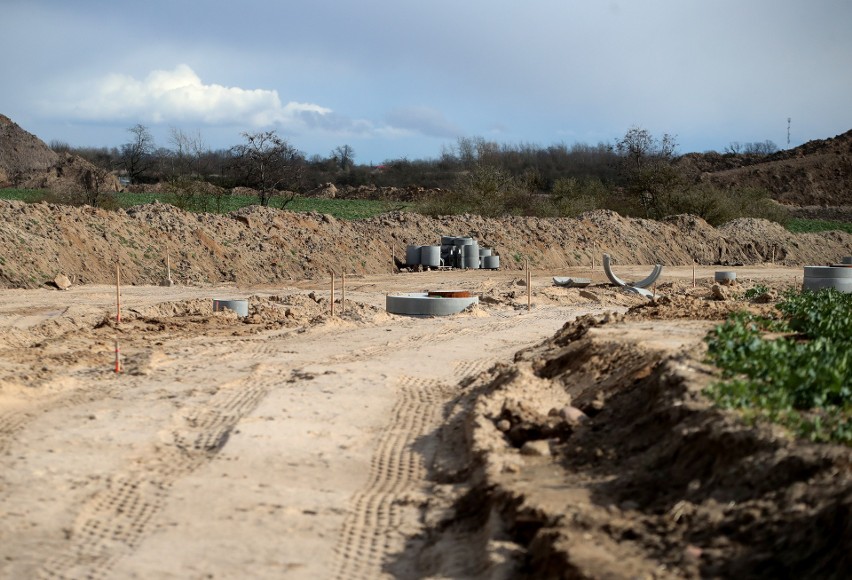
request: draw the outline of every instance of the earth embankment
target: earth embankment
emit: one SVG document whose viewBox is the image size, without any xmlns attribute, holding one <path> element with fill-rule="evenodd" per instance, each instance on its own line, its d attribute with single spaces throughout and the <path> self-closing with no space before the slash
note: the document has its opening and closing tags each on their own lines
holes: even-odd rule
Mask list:
<svg viewBox="0 0 852 580">
<path fill-rule="evenodd" d="M 528 258 L 533 267 L 553 269 L 589 265 L 604 253 L 611 254 L 616 264 L 713 265 L 752 265 L 774 261 L 781 265 L 826 264 L 852 253 L 852 235 L 842 232 L 792 234 L 779 225 L 763 220 L 741 218 L 716 229 L 695 216 L 677 216 L 663 222 L 629 218 L 602 209 L 573 218 L 510 217 L 495 219 L 471 215 L 432 217 L 397 211 L 361 221 L 344 221 L 318 213 L 300 213 L 254 206 L 225 215 L 189 213 L 166 204 L 155 203 L 115 212 L 92 208 L 0 201 L 0 287 L 29 288 L 45 285 L 61 272 L 75 283 L 109 283 L 114 280 L 116 263 L 120 264 L 122 281 L 129 284 L 157 284 L 165 278 L 168 259 L 172 279 L 179 284 L 233 283 L 242 284 L 275 283 L 327 275 L 330 270 L 362 275 L 386 273 L 404 260 L 406 244 L 438 244 L 442 235 L 470 235 L 500 255 L 502 269 L 521 269 Z"/>
</svg>

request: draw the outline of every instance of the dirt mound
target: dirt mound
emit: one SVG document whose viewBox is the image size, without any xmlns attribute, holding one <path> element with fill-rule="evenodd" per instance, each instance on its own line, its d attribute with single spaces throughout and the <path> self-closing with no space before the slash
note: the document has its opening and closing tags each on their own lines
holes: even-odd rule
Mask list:
<svg viewBox="0 0 852 580">
<path fill-rule="evenodd" d="M 852 526 L 852 449 L 793 440 L 778 428 L 748 425 L 736 416 L 715 408 L 701 393 L 714 378 L 714 370 L 702 364 L 704 327 L 685 334 L 682 324 L 669 328 L 657 320 L 653 326 L 608 315 L 577 319 L 540 346 L 518 353 L 513 365 L 499 365 L 473 379 L 447 412 L 450 419 L 442 432 L 446 449 L 432 467 L 438 488 L 455 498 L 452 509 L 439 517 L 420 547 L 424 561 L 434 562 L 430 575 L 485 577 L 496 570 L 533 577 L 559 578 L 640 577 L 842 577 L 852 563 Z M 681 334 L 676 342 L 664 336 L 669 331 Z"/>
<path fill-rule="evenodd" d="M 0 115 L 0 187 L 18 187 L 38 189 L 66 189 L 70 187 L 88 190 L 96 188 L 100 191 L 118 191 L 121 187 L 116 177 L 98 168 L 81 157 L 67 153 L 61 155 L 54 152 L 39 138 L 23 129 L 6 116 Z"/>
<path fill-rule="evenodd" d="M 852 130 L 832 138 L 810 141 L 798 147 L 766 156 L 710 153 L 685 155 L 678 162 L 681 168 L 696 179 L 726 188 L 758 187 L 769 191 L 773 198 L 782 203 L 793 206 L 847 206 L 852 204 Z"/>
<path fill-rule="evenodd" d="M 45 172 L 58 162 L 59 156 L 37 137 L 23 129 L 6 116 L 0 114 L 0 187 L 7 187 L 22 182 L 33 174 Z"/>
<path fill-rule="evenodd" d="M 53 280 L 60 272 L 76 283 L 112 283 L 117 262 L 124 282 L 130 284 L 158 284 L 165 278 L 168 255 L 173 280 L 179 284 L 205 285 L 226 282 L 261 284 L 327 276 L 330 270 L 356 275 L 390 272 L 395 266 L 392 258 L 402 259 L 407 244 L 437 244 L 443 235 L 471 235 L 501 256 L 501 269 L 520 270 L 528 257 L 534 269 L 553 269 L 591 265 L 594 255 L 599 265 L 602 252 L 612 254 L 615 265 L 638 264 L 686 265 L 691 264 L 743 265 L 769 262 L 774 254 L 778 265 L 828 264 L 852 253 L 852 235 L 841 232 L 793 234 L 767 220 L 737 220 L 718 229 L 693 216 L 679 216 L 665 222 L 628 218 L 603 210 L 583 214 L 578 219 L 517 217 L 489 219 L 473 215 L 432 217 L 396 211 L 363 221 L 343 221 L 319 213 L 299 213 L 250 205 L 228 215 L 189 213 L 166 204 L 154 203 L 114 212 L 93 208 L 0 201 L 0 286 L 34 288 Z"/>
</svg>

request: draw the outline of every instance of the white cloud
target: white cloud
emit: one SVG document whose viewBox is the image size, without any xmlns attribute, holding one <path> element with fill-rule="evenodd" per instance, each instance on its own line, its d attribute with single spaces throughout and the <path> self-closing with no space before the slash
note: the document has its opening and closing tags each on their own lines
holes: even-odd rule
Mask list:
<svg viewBox="0 0 852 580">
<path fill-rule="evenodd" d="M 294 126 L 310 124 L 310 120 L 332 114 L 331 109 L 316 104 L 291 101 L 283 104 L 276 90 L 229 87 L 216 84 L 204 84 L 198 75 L 187 65 L 182 64 L 171 70 L 154 70 L 142 80 L 127 75 L 113 74 L 95 82 L 94 86 L 84 91 L 77 89 L 77 96 L 49 105 L 54 112 L 60 111 L 83 120 L 97 121 L 140 120 L 151 123 L 195 122 L 211 125 L 247 125 L 256 127 L 273 125 Z"/>
</svg>

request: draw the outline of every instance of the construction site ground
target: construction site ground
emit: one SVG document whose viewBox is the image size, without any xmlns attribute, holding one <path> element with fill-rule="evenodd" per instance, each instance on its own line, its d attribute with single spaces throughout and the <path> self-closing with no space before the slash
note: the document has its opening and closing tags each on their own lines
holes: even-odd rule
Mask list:
<svg viewBox="0 0 852 580">
<path fill-rule="evenodd" d="M 737 269 L 741 284 L 725 302 L 710 298 L 713 268 L 699 267 L 694 289 L 691 268 L 665 268 L 656 304 L 606 285 L 603 272 L 578 269 L 534 273 L 529 310 L 523 272 L 467 271 L 409 273 L 347 278 L 345 312 L 338 278 L 335 317 L 330 316 L 330 280 L 304 280 L 285 287 L 122 286 L 120 322 L 116 322 L 116 287 L 100 285 L 0 292 L 0 576 L 7 578 L 184 578 L 569 577 L 691 577 L 766 569 L 766 542 L 791 543 L 806 517 L 816 518 L 830 501 L 849 502 L 849 451 L 797 442 L 782 434 L 750 428 L 701 399 L 700 388 L 713 373 L 702 362 L 703 336 L 728 310 L 772 308 L 735 299 L 736 293 L 759 282 L 777 290 L 795 283 L 801 269 L 757 266 Z M 628 464 L 628 451 L 650 436 L 634 430 L 661 412 L 683 418 L 686 409 L 723 417 L 705 426 L 712 435 L 691 439 L 694 448 L 652 468 Z M 427 318 L 388 315 L 383 309 L 386 292 L 465 288 L 482 296 L 480 305 L 456 316 Z M 706 486 L 729 480 L 764 448 L 789 459 L 805 448 L 812 462 L 772 463 L 776 488 L 749 498 Z M 783 531 L 747 543 L 738 501 Z M 250 317 L 212 311 L 212 299 L 249 298 Z M 760 440 L 735 453 L 707 444 L 733 432 Z M 656 443 L 684 440 L 683 427 L 656 420 Z M 835 475 L 817 500 L 798 487 L 829 470 Z M 554 287 L 550 276 L 592 277 L 594 283 L 584 290 Z M 642 398 L 645 409 L 627 401 L 642 383 L 657 395 Z M 650 266 L 622 267 L 617 274 L 630 280 L 645 276 Z M 120 350 L 121 372 L 115 373 L 116 340 Z M 679 483 L 670 490 L 653 477 Z M 798 523 L 789 530 L 781 524 L 792 517 Z"/>
</svg>

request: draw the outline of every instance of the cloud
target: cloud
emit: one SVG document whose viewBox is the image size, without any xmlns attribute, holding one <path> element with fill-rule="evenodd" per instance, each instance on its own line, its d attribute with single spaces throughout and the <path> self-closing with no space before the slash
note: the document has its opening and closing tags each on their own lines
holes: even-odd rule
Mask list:
<svg viewBox="0 0 852 580">
<path fill-rule="evenodd" d="M 154 70 L 141 81 L 129 75 L 112 74 L 95 82 L 93 86 L 84 91 L 78 86 L 74 96 L 61 102 L 48 104 L 52 111 L 67 114 L 82 120 L 95 121 L 139 120 L 152 123 L 194 122 L 210 125 L 247 125 L 257 127 L 275 125 L 315 125 L 325 116 L 332 113 L 331 109 L 316 104 L 291 101 L 283 104 L 276 90 L 248 89 L 203 83 L 199 76 L 187 65 L 181 64 L 171 70 Z"/>
<path fill-rule="evenodd" d="M 406 132 L 413 132 L 430 137 L 453 138 L 463 134 L 462 130 L 445 118 L 442 112 L 426 107 L 405 107 L 391 110 L 386 116 L 388 127 Z"/>
</svg>

